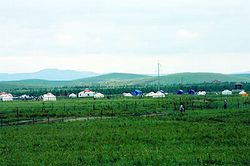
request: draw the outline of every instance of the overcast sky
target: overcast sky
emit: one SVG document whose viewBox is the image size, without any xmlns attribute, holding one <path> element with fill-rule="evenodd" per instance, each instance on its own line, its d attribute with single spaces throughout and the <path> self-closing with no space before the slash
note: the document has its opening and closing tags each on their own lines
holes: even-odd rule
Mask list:
<svg viewBox="0 0 250 166">
<path fill-rule="evenodd" d="M 113 72 L 155 73 L 158 60 L 161 64 L 162 73 L 193 72 L 213 72 L 230 73 L 250 71 L 250 0 L 125 0 L 0 0 L 0 73 L 7 72 L 11 73 L 22 72 L 31 72 L 47 68 L 70 69 L 84 71 L 90 71 L 102 73 Z"/>
</svg>

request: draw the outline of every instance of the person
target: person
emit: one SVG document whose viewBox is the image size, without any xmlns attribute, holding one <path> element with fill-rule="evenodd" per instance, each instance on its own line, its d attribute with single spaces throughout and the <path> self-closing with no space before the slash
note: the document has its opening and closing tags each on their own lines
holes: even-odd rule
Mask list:
<svg viewBox="0 0 250 166">
<path fill-rule="evenodd" d="M 179 110 L 181 112 L 185 112 L 185 108 L 183 104 L 181 104 Z"/>
<path fill-rule="evenodd" d="M 227 109 L 228 104 L 226 99 L 225 101 L 224 99 L 224 109 Z"/>
</svg>

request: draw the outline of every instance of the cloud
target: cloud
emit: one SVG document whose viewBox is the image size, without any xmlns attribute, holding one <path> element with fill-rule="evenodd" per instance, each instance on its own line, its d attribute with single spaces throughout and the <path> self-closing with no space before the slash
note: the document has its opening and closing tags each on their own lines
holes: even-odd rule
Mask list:
<svg viewBox="0 0 250 166">
<path fill-rule="evenodd" d="M 198 32 L 196 32 L 184 29 L 179 29 L 176 33 L 176 40 L 179 42 L 191 42 L 196 41 L 201 39 L 202 35 Z"/>
<path fill-rule="evenodd" d="M 167 61 L 163 61 L 172 68 L 166 71 L 175 72 L 189 70 L 189 66 L 184 63 L 189 59 L 181 55 L 188 55 L 193 59 L 198 58 L 210 61 L 219 57 L 228 62 L 227 66 L 239 66 L 239 70 L 246 66 L 244 60 L 244 65 L 240 66 L 241 62 L 237 61 L 229 61 L 232 57 L 228 58 L 229 54 L 239 55 L 243 60 L 250 52 L 249 46 L 250 36 L 249 29 L 250 23 L 246 20 L 250 17 L 249 0 L 205 0 L 201 2 L 200 0 L 191 0 L 187 1 L 183 0 L 160 0 L 156 1 L 148 0 L 73 0 L 69 1 L 65 0 L 13 0 L 9 1 L 0 1 L 0 60 L 5 62 L 5 66 L 0 70 L 21 70 L 23 66 L 14 63 L 21 62 L 27 57 L 28 61 L 33 61 L 35 65 L 24 62 L 30 70 L 50 67 L 69 68 L 84 70 L 99 70 L 95 65 L 99 66 L 107 71 L 145 71 L 149 72 L 155 69 L 148 69 L 149 63 L 159 56 Z M 197 65 L 197 70 L 205 70 L 215 71 L 214 63 L 209 63 L 201 68 Z M 82 60 L 90 58 L 92 63 L 85 66 L 78 64 L 78 60 Z M 142 68 L 132 66 L 132 63 L 140 61 Z M 225 71 L 226 66 L 220 65 L 222 67 L 215 67 L 219 71 Z M 118 65 L 106 65 L 110 62 L 112 62 L 115 58 Z M 127 64 L 131 64 L 131 69 L 118 66 L 124 66 L 123 62 Z M 11 56 L 15 59 L 11 60 L 3 59 Z M 40 64 L 37 59 L 43 59 Z M 205 58 L 209 54 L 212 58 Z M 102 61 L 106 63 L 97 63 L 97 61 Z M 62 58 L 62 63 L 57 61 Z M 69 61 L 70 65 L 64 65 Z"/>
<path fill-rule="evenodd" d="M 131 56 L 120 56 L 105 54 L 91 54 L 85 55 L 77 54 L 73 56 L 69 55 L 56 56 L 50 55 L 44 55 L 43 53 L 39 53 L 36 55 L 19 57 L 21 56 L 13 57 L 0 57 L 0 61 L 6 63 L 2 63 L 1 68 L 1 72 L 24 72 L 37 71 L 41 69 L 48 68 L 68 69 L 84 71 L 91 71 L 101 73 L 120 72 L 137 73 L 152 74 L 157 73 L 157 61 L 161 62 L 161 73 L 193 72 L 201 72 L 232 73 L 248 71 L 249 69 L 250 54 L 237 54 L 239 53 L 221 54 L 220 53 L 214 54 L 169 54 L 154 56 L 149 56 L 143 57 L 135 55 Z"/>
</svg>

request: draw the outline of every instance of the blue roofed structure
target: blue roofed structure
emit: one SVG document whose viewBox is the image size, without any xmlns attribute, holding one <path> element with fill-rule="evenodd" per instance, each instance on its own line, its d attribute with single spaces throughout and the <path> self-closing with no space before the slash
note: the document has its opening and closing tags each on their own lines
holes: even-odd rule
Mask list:
<svg viewBox="0 0 250 166">
<path fill-rule="evenodd" d="M 139 90 L 135 90 L 130 93 L 134 96 L 142 96 L 143 93 L 141 93 L 143 92 Z"/>
<path fill-rule="evenodd" d="M 189 96 L 190 95 L 194 95 L 195 93 L 196 92 L 192 89 L 188 91 Z"/>
<path fill-rule="evenodd" d="M 177 94 L 180 95 L 184 94 L 184 91 L 180 89 L 180 90 L 177 91 Z"/>
</svg>

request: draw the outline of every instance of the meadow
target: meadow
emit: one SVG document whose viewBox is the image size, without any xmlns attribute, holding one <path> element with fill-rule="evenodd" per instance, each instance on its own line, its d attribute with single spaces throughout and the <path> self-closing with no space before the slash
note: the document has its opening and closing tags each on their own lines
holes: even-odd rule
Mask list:
<svg viewBox="0 0 250 166">
<path fill-rule="evenodd" d="M 33 116 L 37 118 L 45 117 L 49 115 L 53 116 L 66 117 L 70 116 L 89 117 L 100 116 L 100 113 L 111 118 L 97 119 L 59 123 L 4 126 L 0 127 L 0 165 L 250 165 L 250 122 L 249 99 L 236 96 L 226 97 L 229 104 L 227 110 L 222 109 L 225 97 L 219 96 L 209 96 L 205 97 L 189 96 L 177 96 L 173 95 L 163 99 L 141 98 L 135 98 L 129 99 L 119 98 L 98 100 L 88 99 L 78 99 L 74 100 L 64 99 L 60 99 L 56 102 L 45 102 L 21 101 L 6 103 L 0 103 L 0 110 L 3 121 L 10 121 L 16 119 L 16 109 L 18 109 L 19 119 L 26 118 Z M 185 113 L 179 113 L 178 108 L 180 103 L 185 103 L 187 110 Z"/>
<path fill-rule="evenodd" d="M 1 124 L 5 123 L 6 125 L 10 122 L 17 122 L 23 120 L 31 119 L 52 118 L 81 117 L 119 116 L 138 115 L 157 113 L 162 113 L 166 114 L 171 113 L 174 111 L 178 111 L 181 104 L 184 104 L 187 110 L 217 109 L 222 109 L 223 107 L 224 100 L 227 100 L 229 109 L 246 109 L 250 107 L 250 99 L 237 96 L 202 96 L 180 95 L 169 95 L 165 98 L 157 98 L 157 99 L 141 97 L 125 98 L 117 96 L 110 99 L 99 99 L 95 100 L 92 98 L 76 99 L 72 99 L 60 98 L 55 102 L 31 101 L 0 102 L 0 116 Z"/>
</svg>

